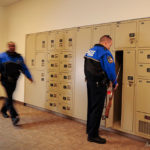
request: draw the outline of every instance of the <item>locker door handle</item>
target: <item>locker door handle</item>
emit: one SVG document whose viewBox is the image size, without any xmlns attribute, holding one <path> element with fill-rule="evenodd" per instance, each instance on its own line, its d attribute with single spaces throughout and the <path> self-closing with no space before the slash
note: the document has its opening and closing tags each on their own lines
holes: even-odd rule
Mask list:
<svg viewBox="0 0 150 150">
<path fill-rule="evenodd" d="M 31 60 L 31 65 L 34 66 L 34 59 Z"/>
<path fill-rule="evenodd" d="M 150 68 L 147 68 L 147 72 L 150 72 Z"/>
<path fill-rule="evenodd" d="M 130 87 L 135 83 L 132 81 L 128 81 Z"/>
</svg>

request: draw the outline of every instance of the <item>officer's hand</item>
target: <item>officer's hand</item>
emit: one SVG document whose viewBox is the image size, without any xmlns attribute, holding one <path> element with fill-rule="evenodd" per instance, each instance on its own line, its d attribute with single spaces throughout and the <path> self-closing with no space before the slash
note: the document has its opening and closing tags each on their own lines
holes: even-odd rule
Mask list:
<svg viewBox="0 0 150 150">
<path fill-rule="evenodd" d="M 117 83 L 114 88 L 115 91 L 118 87 L 119 86 L 118 83 Z"/>
<path fill-rule="evenodd" d="M 32 82 L 33 82 L 33 79 L 28 79 Z"/>
</svg>

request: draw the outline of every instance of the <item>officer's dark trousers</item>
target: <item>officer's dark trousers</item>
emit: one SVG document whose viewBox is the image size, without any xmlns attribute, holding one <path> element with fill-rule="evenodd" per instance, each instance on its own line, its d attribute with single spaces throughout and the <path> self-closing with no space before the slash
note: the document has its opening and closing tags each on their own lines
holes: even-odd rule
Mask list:
<svg viewBox="0 0 150 150">
<path fill-rule="evenodd" d="M 12 96 L 14 91 L 16 87 L 16 81 L 14 82 L 2 81 L 2 85 L 4 86 L 7 96 L 6 100 L 1 110 L 1 112 L 6 113 L 8 110 L 10 112 L 11 118 L 15 118 L 17 115 L 18 117 L 18 115 L 13 105 L 13 103 Z"/>
<path fill-rule="evenodd" d="M 104 103 L 106 95 L 107 87 L 97 82 L 87 81 L 87 85 L 88 99 L 88 105 L 87 122 L 87 131 L 88 137 L 96 137 L 98 136 L 98 132 L 100 124 L 100 122 L 104 106 Z"/>
</svg>

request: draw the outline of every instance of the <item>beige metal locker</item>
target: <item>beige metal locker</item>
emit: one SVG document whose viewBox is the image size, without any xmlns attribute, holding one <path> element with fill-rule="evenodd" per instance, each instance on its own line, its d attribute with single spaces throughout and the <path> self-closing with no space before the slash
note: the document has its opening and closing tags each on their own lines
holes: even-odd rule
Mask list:
<svg viewBox="0 0 150 150">
<path fill-rule="evenodd" d="M 138 79 L 137 83 L 136 98 L 136 111 L 139 111 L 145 113 L 150 113 L 150 101 L 149 103 L 150 97 L 150 80 L 146 79 L 148 80 L 144 79 Z"/>
<path fill-rule="evenodd" d="M 59 83 L 56 81 L 50 81 L 49 86 L 49 91 L 59 91 L 60 87 L 60 83 Z"/>
<path fill-rule="evenodd" d="M 25 103 L 26 103 L 40 107 L 45 108 L 46 102 L 46 78 L 45 74 L 46 75 L 44 71 L 34 70 L 31 71 L 31 72 L 33 76 L 34 81 L 31 85 L 30 81 L 27 80 L 29 79 L 26 79 L 25 90 L 26 88 L 25 93 Z"/>
<path fill-rule="evenodd" d="M 49 110 L 51 110 L 55 112 L 58 112 L 58 105 L 59 105 L 57 101 L 49 100 L 47 100 L 46 104 L 46 108 Z"/>
<path fill-rule="evenodd" d="M 138 47 L 150 47 L 150 41 L 149 43 L 150 39 L 149 41 L 150 33 L 150 29 L 149 31 L 150 24 L 150 20 L 145 21 L 143 20 L 142 22 L 142 20 L 138 22 L 138 37 L 139 35 L 138 43 Z"/>
<path fill-rule="evenodd" d="M 50 51 L 52 52 L 48 53 L 48 57 L 49 61 L 53 60 L 51 61 L 55 60 L 53 61 L 59 61 L 59 56 L 60 58 L 59 54 L 60 55 L 58 51 Z"/>
<path fill-rule="evenodd" d="M 111 25 L 100 25 L 98 26 L 94 26 L 93 30 L 92 41 L 92 45 L 98 44 L 100 39 L 100 37 L 102 37 L 104 35 L 108 35 L 112 36 L 111 29 Z"/>
<path fill-rule="evenodd" d="M 72 107 L 68 104 L 64 103 L 60 103 L 59 107 L 58 108 L 60 113 L 70 116 L 72 116 L 73 111 Z"/>
<path fill-rule="evenodd" d="M 64 49 L 64 42 L 65 44 L 64 39 L 64 31 L 62 30 L 58 31 L 56 33 L 56 49 L 61 51 L 62 50 Z"/>
<path fill-rule="evenodd" d="M 60 61 L 60 72 L 72 72 L 73 70 L 73 62 L 69 61 L 71 62 L 67 61 Z"/>
<path fill-rule="evenodd" d="M 36 36 L 36 51 L 43 51 L 41 52 L 46 51 L 47 51 L 48 35 L 48 32 L 40 32 L 42 33 L 37 33 Z"/>
<path fill-rule="evenodd" d="M 138 76 L 143 77 L 150 77 L 150 64 L 138 64 L 137 67 Z"/>
<path fill-rule="evenodd" d="M 48 64 L 48 69 L 51 71 L 59 72 L 59 61 L 50 61 Z"/>
<path fill-rule="evenodd" d="M 48 34 L 48 50 L 52 51 L 55 50 L 56 46 L 56 31 L 50 31 Z"/>
<path fill-rule="evenodd" d="M 36 69 L 40 70 L 45 69 L 47 69 L 47 53 L 42 53 L 38 52 L 37 54 L 36 52 Z"/>
<path fill-rule="evenodd" d="M 65 92 L 72 94 L 73 86 L 73 84 L 68 82 L 61 82 L 60 85 L 60 91 Z"/>
<path fill-rule="evenodd" d="M 115 34 L 115 44 L 114 42 L 115 49 L 120 49 L 121 51 L 121 48 L 125 48 L 134 47 L 136 46 L 136 23 L 134 20 L 133 22 L 117 23 L 116 22 L 115 28 L 115 32 L 114 30 Z"/>
<path fill-rule="evenodd" d="M 60 61 L 73 61 L 73 53 L 71 52 L 61 52 L 60 55 Z"/>
<path fill-rule="evenodd" d="M 144 63 L 145 64 L 146 63 L 150 63 L 150 50 L 138 50 L 138 63 Z"/>
<path fill-rule="evenodd" d="M 128 51 L 124 51 L 123 56 L 123 83 L 122 100 L 122 112 L 121 121 L 121 125 L 123 129 L 129 131 L 133 131 L 133 120 L 134 104 L 134 100 L 135 82 L 135 51 L 127 50 Z"/>
<path fill-rule="evenodd" d="M 150 114 L 144 113 L 136 112 L 136 133 L 138 136 L 142 136 L 142 137 L 150 139 Z"/>
<path fill-rule="evenodd" d="M 28 34 L 26 37 L 26 59 L 25 60 L 28 67 L 32 69 L 33 68 L 35 67 L 35 38 L 36 34 Z"/>
<path fill-rule="evenodd" d="M 66 30 L 65 33 L 65 51 L 73 51 L 73 50 L 75 47 L 76 31 L 76 28 L 73 29 L 69 30 Z"/>
<path fill-rule="evenodd" d="M 73 102 L 73 98 L 72 94 L 68 94 L 66 91 L 66 93 L 62 93 L 62 91 L 59 95 L 59 101 L 60 103 L 64 103 L 68 104 L 72 106 Z"/>
<path fill-rule="evenodd" d="M 89 50 L 91 44 L 92 28 L 93 27 L 84 27 L 82 28 L 78 28 L 77 32 L 76 45 L 76 64 L 75 69 L 76 67 L 75 78 L 75 102 L 74 107 L 75 117 L 84 120 L 86 120 L 87 116 L 87 89 L 85 80 L 84 69 L 84 57 L 85 53 Z"/>
<path fill-rule="evenodd" d="M 60 78 L 59 78 L 61 82 L 73 82 L 74 78 L 73 79 L 73 74 L 69 73 L 60 73 Z"/>
<path fill-rule="evenodd" d="M 58 72 L 49 72 L 49 80 L 52 81 L 59 81 L 60 76 Z"/>
<path fill-rule="evenodd" d="M 49 90 L 47 99 L 53 101 L 58 101 L 59 99 L 59 93 L 56 91 L 50 91 Z"/>
</svg>

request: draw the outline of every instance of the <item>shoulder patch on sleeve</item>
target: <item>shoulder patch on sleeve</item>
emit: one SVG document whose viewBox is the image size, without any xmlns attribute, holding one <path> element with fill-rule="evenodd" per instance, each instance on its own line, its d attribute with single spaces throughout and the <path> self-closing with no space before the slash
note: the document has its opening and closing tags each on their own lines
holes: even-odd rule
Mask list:
<svg viewBox="0 0 150 150">
<path fill-rule="evenodd" d="M 107 59 L 109 63 L 113 63 L 113 58 L 110 56 L 108 56 Z"/>
</svg>

